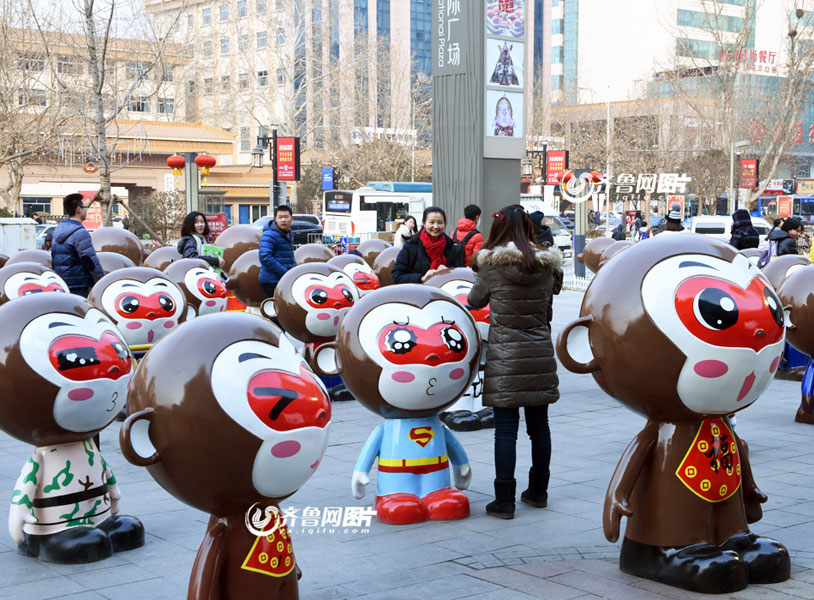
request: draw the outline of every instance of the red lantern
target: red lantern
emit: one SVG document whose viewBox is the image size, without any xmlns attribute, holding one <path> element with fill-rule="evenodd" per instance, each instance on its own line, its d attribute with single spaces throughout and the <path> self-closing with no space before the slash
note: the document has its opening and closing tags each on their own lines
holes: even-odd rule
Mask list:
<svg viewBox="0 0 814 600">
<path fill-rule="evenodd" d="M 210 168 L 216 166 L 216 160 L 213 156 L 205 154 L 200 154 L 195 158 L 195 162 L 197 166 L 201 168 L 201 175 L 206 176 L 210 173 Z"/>
<path fill-rule="evenodd" d="M 173 173 L 176 177 L 181 175 L 182 172 L 185 167 L 185 160 L 184 156 L 178 155 L 172 155 L 167 158 L 166 163 L 169 167 L 173 169 Z"/>
</svg>

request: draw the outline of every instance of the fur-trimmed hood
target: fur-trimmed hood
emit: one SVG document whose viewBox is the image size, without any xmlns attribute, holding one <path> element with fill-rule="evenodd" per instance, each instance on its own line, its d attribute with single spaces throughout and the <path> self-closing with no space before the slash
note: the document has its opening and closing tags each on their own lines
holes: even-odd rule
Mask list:
<svg viewBox="0 0 814 600">
<path fill-rule="evenodd" d="M 506 245 L 490 249 L 483 249 L 473 255 L 470 261 L 470 267 L 476 271 L 485 267 L 492 267 L 516 270 L 522 274 L 523 268 L 523 254 L 512 241 Z M 535 254 L 538 262 L 543 267 L 547 266 L 558 269 L 562 269 L 563 255 L 557 247 L 550 247 L 544 250 L 537 250 Z"/>
</svg>

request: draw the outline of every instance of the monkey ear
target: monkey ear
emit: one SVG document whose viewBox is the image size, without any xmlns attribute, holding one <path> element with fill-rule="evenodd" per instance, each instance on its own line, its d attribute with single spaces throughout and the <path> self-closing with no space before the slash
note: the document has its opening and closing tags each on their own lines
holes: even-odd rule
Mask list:
<svg viewBox="0 0 814 600">
<path fill-rule="evenodd" d="M 190 304 L 188 304 L 187 312 L 186 316 L 186 320 L 189 320 L 194 318 L 197 316 L 197 312 L 195 308 Z"/>
<path fill-rule="evenodd" d="M 558 357 L 565 368 L 573 372 L 582 374 L 591 373 L 599 370 L 599 366 L 594 356 L 591 348 L 589 334 L 592 317 L 586 316 L 572 322 L 563 329 L 558 336 L 556 349 Z"/>
<path fill-rule="evenodd" d="M 789 305 L 784 306 L 784 322 L 785 328 L 790 329 L 796 328 L 791 319 L 791 315 L 792 307 L 793 306 Z"/>
<path fill-rule="evenodd" d="M 311 364 L 312 368 L 321 376 L 326 377 L 335 376 L 341 374 L 342 370 L 341 361 L 337 352 L 336 342 L 331 342 L 320 345 L 313 353 Z"/>
<path fill-rule="evenodd" d="M 265 317 L 269 319 L 277 317 L 277 313 L 273 298 L 268 298 L 262 302 L 260 308 L 261 314 Z"/>
<path fill-rule="evenodd" d="M 155 464 L 160 461 L 159 455 L 150 438 L 149 430 L 154 414 L 153 408 L 146 408 L 127 417 L 122 426 L 119 437 L 122 453 L 127 460 L 136 466 L 147 466 Z"/>
</svg>

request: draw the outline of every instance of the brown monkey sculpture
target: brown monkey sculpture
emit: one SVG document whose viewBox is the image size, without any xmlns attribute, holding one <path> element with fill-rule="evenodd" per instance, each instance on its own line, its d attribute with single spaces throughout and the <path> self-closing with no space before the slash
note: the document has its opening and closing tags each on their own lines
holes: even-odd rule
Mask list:
<svg viewBox="0 0 814 600">
<path fill-rule="evenodd" d="M 370 266 L 366 263 L 362 257 L 351 254 L 345 254 L 335 257 L 328 261 L 328 263 L 344 271 L 347 275 L 351 277 L 361 296 L 363 296 L 381 287 L 378 277 Z"/>
<path fill-rule="evenodd" d="M 482 403 L 483 375 L 490 322 L 490 312 L 489 305 L 481 309 L 474 309 L 468 305 L 468 294 L 475 282 L 476 274 L 469 268 L 457 268 L 443 271 L 429 278 L 424 284 L 439 288 L 452 296 L 469 310 L 476 322 L 482 343 L 482 348 L 478 372 L 468 389 L 457 402 L 441 415 L 441 420 L 454 431 L 470 431 L 494 427 L 494 415 L 492 407 L 484 407 Z"/>
<path fill-rule="evenodd" d="M 143 260 L 143 246 L 137 237 L 131 232 L 123 228 L 111 227 L 101 227 L 93 232 L 91 236 L 94 249 L 98 252 L 113 252 L 126 256 L 137 266 L 141 265 Z"/>
<path fill-rule="evenodd" d="M 401 248 L 394 246 L 384 250 L 376 256 L 373 265 L 373 269 L 379 280 L 381 287 L 392 285 L 392 271 Z"/>
<path fill-rule="evenodd" d="M 184 293 L 189 307 L 189 316 L 200 316 L 222 312 L 226 310 L 227 299 L 229 294 L 223 281 L 204 260 L 194 259 L 180 259 L 167 266 L 165 273 Z"/>
<path fill-rule="evenodd" d="M 66 293 L 44 293 L 21 298 L 0 306 L 0 426 L 9 435 L 36 447 L 23 468 L 12 494 L 9 518 L 9 531 L 20 553 L 46 561 L 64 563 L 87 563 L 107 558 L 114 552 L 140 547 L 144 542 L 144 528 L 136 518 L 117 515 L 120 494 L 113 474 L 100 453 L 93 436 L 108 425 L 122 408 L 133 371 L 133 360 L 121 335 L 111 320 L 80 297 Z"/>
<path fill-rule="evenodd" d="M 216 240 L 216 245 L 225 249 L 223 254 L 224 264 L 223 269 L 230 274 L 232 264 L 236 261 L 238 257 L 251 250 L 259 250 L 259 245 L 262 232 L 259 228 L 252 225 L 233 225 L 225 230 Z"/>
<path fill-rule="evenodd" d="M 326 391 L 287 338 L 273 324 L 249 314 L 225 313 L 192 320 L 150 351 L 139 366 L 128 396 L 128 416 L 119 435 L 124 456 L 135 465 L 145 466 L 156 481 L 176 498 L 211 515 L 190 576 L 188 600 L 296 600 L 300 571 L 295 562 L 290 533 L 279 514 L 278 501 L 291 495 L 309 479 L 320 463 L 326 447 L 331 411 Z"/>
<path fill-rule="evenodd" d="M 187 312 L 186 300 L 184 294 L 172 280 L 163 273 L 154 269 L 143 267 L 131 267 L 117 270 L 106 275 L 95 284 L 89 294 L 88 300 L 105 313 L 115 322 L 128 344 L 131 348 L 147 346 L 155 343 L 185 320 Z"/>
<path fill-rule="evenodd" d="M 603 251 L 615 242 L 614 238 L 603 237 L 600 237 L 589 240 L 582 251 L 576 258 L 578 262 L 583 263 L 591 272 L 596 273 L 599 269 Z"/>
<path fill-rule="evenodd" d="M 225 287 L 235 296 L 237 300 L 245 306 L 245 312 L 260 316 L 260 305 L 266 300 L 267 296 L 259 281 L 261 267 L 259 250 L 249 250 L 236 259 L 229 270 L 229 277 L 226 282 Z"/>
<path fill-rule="evenodd" d="M 438 414 L 457 400 L 467 389 L 478 367 L 480 340 L 474 319 L 460 303 L 441 290 L 426 285 L 404 284 L 380 289 L 360 299 L 341 322 L 336 342 L 324 344 L 315 350 L 315 362 L 323 374 L 340 374 L 351 393 L 368 409 L 386 419 L 369 436 L 355 465 L 351 484 L 354 495 L 359 499 L 364 496 L 373 462 L 378 458 L 377 495 L 374 506 L 379 520 L 390 525 L 465 518 L 469 513 L 469 501 L 464 493 L 450 488 L 450 464 L 456 488 L 467 489 L 471 475 L 469 461 L 464 449 L 451 430 L 440 421 Z"/>
<path fill-rule="evenodd" d="M 38 263 L 19 262 L 0 268 L 0 305 L 16 298 L 48 291 L 70 293 L 68 286 L 51 268 Z"/>
<path fill-rule="evenodd" d="M 143 266 L 158 269 L 156 270 L 164 271 L 173 263 L 182 259 L 183 257 L 178 251 L 176 246 L 164 246 L 153 251 L 144 259 Z"/>
<path fill-rule="evenodd" d="M 136 267 L 135 263 L 125 255 L 114 252 L 97 252 L 97 257 L 105 273 L 109 273 L 122 268 Z"/>
<path fill-rule="evenodd" d="M 780 361 L 784 337 L 782 304 L 757 266 L 731 246 L 703 236 L 661 236 L 623 251 L 601 268 L 585 293 L 580 318 L 567 326 L 558 337 L 557 352 L 564 367 L 578 373 L 591 373 L 601 388 L 629 408 L 647 418 L 647 424 L 626 449 L 611 480 L 605 500 L 603 522 L 605 535 L 612 543 L 618 539 L 621 517 L 628 516 L 620 557 L 620 569 L 627 573 L 704 593 L 729 593 L 746 587 L 748 583 L 774 583 L 790 577 L 789 552 L 777 542 L 750 533 L 748 524 L 760 520 L 766 496 L 758 489 L 752 475 L 747 449 L 732 428 L 726 416 L 752 404 L 770 383 Z"/>
<path fill-rule="evenodd" d="M 297 265 L 305 264 L 313 262 L 327 262 L 335 256 L 332 250 L 328 247 L 320 243 L 310 243 L 301 246 L 295 250 L 295 261 Z"/>
<path fill-rule="evenodd" d="M 778 291 L 785 279 L 797 270 L 812 264 L 808 257 L 801 255 L 784 255 L 772 259 L 762 269 L 764 275 L 769 281 L 775 290 Z"/>
<path fill-rule="evenodd" d="M 749 248 L 747 249 L 740 250 L 741 253 L 748 258 L 756 265 L 762 252 L 756 248 Z"/>
<path fill-rule="evenodd" d="M 2 268 L 6 263 L 9 259 L 9 257 L 8 256 L 4 254 L 0 254 L 0 268 Z"/>
<path fill-rule="evenodd" d="M 372 239 L 362 242 L 357 248 L 357 249 L 369 266 L 373 266 L 378 255 L 392 246 L 392 244 L 384 240 L 378 239 Z"/>
<path fill-rule="evenodd" d="M 606 265 L 612 258 L 621 252 L 633 247 L 634 243 L 629 240 L 620 240 L 608 245 L 602 252 L 597 266 L 599 270 Z"/>
<path fill-rule="evenodd" d="M 5 264 L 8 265 L 23 262 L 35 262 L 46 266 L 50 268 L 52 267 L 52 261 L 51 253 L 45 250 L 34 249 L 30 250 L 25 250 L 17 253 L 7 260 Z"/>
<path fill-rule="evenodd" d="M 796 413 L 795 421 L 807 424 L 814 425 L 814 359 L 810 358 L 814 355 L 814 265 L 809 265 L 795 270 L 783 281 L 779 288 L 778 293 L 785 312 L 786 320 L 786 336 L 788 343 L 801 352 L 809 356 L 802 382 L 801 397 L 801 404 Z"/>
</svg>

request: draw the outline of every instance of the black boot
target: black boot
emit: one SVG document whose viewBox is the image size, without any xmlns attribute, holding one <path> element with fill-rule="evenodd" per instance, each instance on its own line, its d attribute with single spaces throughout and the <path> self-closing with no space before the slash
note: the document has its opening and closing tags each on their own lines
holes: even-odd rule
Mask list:
<svg viewBox="0 0 814 600">
<path fill-rule="evenodd" d="M 772 539 L 761 537 L 748 531 L 731 537 L 719 546 L 723 549 L 735 551 L 746 562 L 748 569 L 748 578 L 750 584 L 761 584 L 777 583 L 790 579 L 790 557 L 786 548 Z"/>
<path fill-rule="evenodd" d="M 98 529 L 104 531 L 109 537 L 114 552 L 126 551 L 142 547 L 145 540 L 144 527 L 140 520 L 134 517 L 123 515 L 115 515 L 110 517 L 98 525 Z"/>
<path fill-rule="evenodd" d="M 31 535 L 25 534 L 24 542 L 18 547 L 18 552 L 26 556 L 39 558 L 44 561 L 65 564 L 79 564 L 95 562 L 110 557 L 113 552 L 112 545 L 105 532 L 95 528 L 86 526 L 79 526 L 48 535 Z"/>
<path fill-rule="evenodd" d="M 547 490 L 550 474 L 548 471 L 542 471 L 536 470 L 532 467 L 529 472 L 529 484 L 528 489 L 521 493 L 521 502 L 539 508 L 547 506 Z"/>
<path fill-rule="evenodd" d="M 513 519 L 515 509 L 516 479 L 494 479 L 494 487 L 496 499 L 486 505 L 486 513 L 491 516 L 503 519 Z"/>
</svg>

